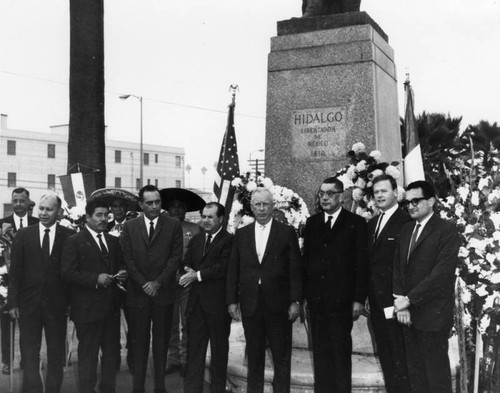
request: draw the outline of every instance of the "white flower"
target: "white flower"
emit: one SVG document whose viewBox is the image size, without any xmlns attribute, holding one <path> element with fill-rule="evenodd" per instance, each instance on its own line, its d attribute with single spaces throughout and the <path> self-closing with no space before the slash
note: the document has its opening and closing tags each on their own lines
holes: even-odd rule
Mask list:
<svg viewBox="0 0 500 393">
<path fill-rule="evenodd" d="M 246 186 L 247 191 L 252 192 L 257 188 L 257 183 L 254 181 L 249 181 Z"/>
<path fill-rule="evenodd" d="M 291 199 L 294 195 L 294 192 L 290 189 L 283 187 L 282 192 L 283 198 L 285 198 L 287 200 Z"/>
<path fill-rule="evenodd" d="M 0 267 L 0 275 L 6 274 L 7 272 L 7 267 L 4 263 L 4 265 Z"/>
<path fill-rule="evenodd" d="M 471 316 L 468 312 L 464 312 L 462 316 L 462 320 L 465 326 L 470 326 L 471 322 Z"/>
<path fill-rule="evenodd" d="M 499 232 L 498 230 L 494 232 L 493 235 L 493 239 L 498 242 L 500 242 L 500 230 Z"/>
<path fill-rule="evenodd" d="M 397 190 L 398 194 L 397 197 L 397 201 L 400 202 L 405 199 L 406 192 L 404 188 L 402 186 L 398 185 Z"/>
<path fill-rule="evenodd" d="M 470 233 L 474 232 L 474 226 L 469 224 L 467 224 L 465 228 L 464 233 L 466 235 Z"/>
<path fill-rule="evenodd" d="M 364 194 L 363 190 L 359 188 L 355 187 L 352 191 L 352 196 L 353 200 L 358 202 L 363 199 Z"/>
<path fill-rule="evenodd" d="M 352 165 L 350 165 L 346 172 L 346 175 L 350 180 L 354 180 L 357 176 L 356 166 Z"/>
<path fill-rule="evenodd" d="M 486 242 L 483 240 L 478 239 L 474 238 L 471 238 L 469 241 L 468 246 L 471 248 L 475 248 L 477 252 L 478 251 L 484 251 L 486 246 Z"/>
<path fill-rule="evenodd" d="M 486 187 L 487 189 L 489 186 L 490 178 L 489 176 L 485 178 L 481 178 L 478 183 L 478 189 L 481 190 Z"/>
<path fill-rule="evenodd" d="M 491 264 L 496 260 L 496 256 L 494 254 L 490 253 L 486 253 L 485 259 Z"/>
<path fill-rule="evenodd" d="M 239 177 L 237 177 L 232 180 L 231 185 L 237 187 L 241 185 L 242 181 L 243 180 Z"/>
<path fill-rule="evenodd" d="M 373 171 L 369 174 L 369 178 L 374 179 L 374 178 L 383 174 L 385 173 L 380 169 L 377 169 Z"/>
<path fill-rule="evenodd" d="M 479 204 L 479 192 L 477 191 L 473 191 L 472 194 L 471 198 L 471 202 L 474 206 L 478 206 Z"/>
<path fill-rule="evenodd" d="M 461 246 L 459 249 L 458 257 L 464 258 L 468 257 L 469 253 L 469 250 L 465 247 Z"/>
<path fill-rule="evenodd" d="M 453 196 L 448 196 L 446 199 L 446 203 L 450 205 L 453 205 L 455 202 L 455 197 Z"/>
<path fill-rule="evenodd" d="M 476 294 L 480 297 L 483 297 L 488 295 L 488 292 L 486 290 L 484 285 L 480 285 L 476 290 Z"/>
<path fill-rule="evenodd" d="M 356 170 L 359 172 L 363 171 L 367 169 L 367 162 L 365 160 L 361 160 L 356 166 Z"/>
<path fill-rule="evenodd" d="M 498 273 L 495 273 L 491 274 L 490 278 L 490 282 L 493 284 L 497 284 L 500 283 L 500 273 L 496 272 Z M 495 297 L 498 297 L 498 294 L 495 294 Z"/>
<path fill-rule="evenodd" d="M 364 144 L 360 142 L 356 142 L 358 143 L 353 144 L 351 150 L 352 150 L 357 154 L 365 151 L 365 149 L 366 149 Z"/>
<path fill-rule="evenodd" d="M 468 304 L 471 301 L 472 297 L 470 291 L 466 290 L 468 289 L 463 288 L 463 290 L 461 298 L 464 304 Z"/>
<path fill-rule="evenodd" d="M 364 179 L 360 178 L 358 178 L 355 184 L 355 186 L 361 189 L 364 189 L 366 187 L 366 183 Z"/>
<path fill-rule="evenodd" d="M 464 184 L 463 186 L 457 188 L 457 192 L 461 200 L 462 201 L 466 201 L 467 198 L 469 194 L 469 188 L 468 184 Z"/>
<path fill-rule="evenodd" d="M 400 176 L 400 171 L 394 166 L 390 165 L 385 169 L 385 173 L 389 175 L 395 179 L 398 179 Z"/>
<path fill-rule="evenodd" d="M 8 291 L 6 287 L 0 286 L 0 297 L 6 298 L 8 294 Z"/>
<path fill-rule="evenodd" d="M 241 228 L 248 225 L 253 223 L 255 221 L 254 217 L 248 216 L 249 215 L 244 215 L 241 219 L 239 226 L 239 228 Z"/>
<path fill-rule="evenodd" d="M 380 162 L 380 160 L 382 156 L 381 152 L 377 150 L 372 150 L 374 151 L 371 151 L 369 155 L 374 158 L 377 162 Z"/>
<path fill-rule="evenodd" d="M 496 230 L 498 231 L 500 228 L 500 212 L 493 212 L 495 213 L 491 213 L 490 218 L 491 220 L 494 224 Z"/>
<path fill-rule="evenodd" d="M 455 216 L 459 218 L 461 218 L 463 215 L 465 210 L 463 206 L 463 205 L 458 204 L 456 205 L 455 206 Z"/>
<path fill-rule="evenodd" d="M 265 188 L 270 189 L 273 187 L 273 183 L 271 179 L 269 178 L 263 178 L 262 180 L 262 184 Z"/>
<path fill-rule="evenodd" d="M 485 332 L 487 327 L 489 327 L 490 323 L 490 316 L 487 314 L 486 314 L 481 318 L 480 322 L 479 327 L 480 332 L 484 333 Z"/>
</svg>

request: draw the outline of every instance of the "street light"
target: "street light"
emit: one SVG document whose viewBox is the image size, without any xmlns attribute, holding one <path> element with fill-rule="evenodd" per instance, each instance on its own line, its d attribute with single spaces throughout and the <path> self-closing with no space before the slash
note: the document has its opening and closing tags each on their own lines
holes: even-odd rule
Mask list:
<svg viewBox="0 0 500 393">
<path fill-rule="evenodd" d="M 120 99 L 125 100 L 129 98 L 129 97 L 133 97 L 139 100 L 140 104 L 140 187 L 144 186 L 143 185 L 143 163 L 144 159 L 143 152 L 143 98 L 144 97 L 131 94 L 126 94 L 128 95 L 120 95 L 119 97 Z"/>
</svg>

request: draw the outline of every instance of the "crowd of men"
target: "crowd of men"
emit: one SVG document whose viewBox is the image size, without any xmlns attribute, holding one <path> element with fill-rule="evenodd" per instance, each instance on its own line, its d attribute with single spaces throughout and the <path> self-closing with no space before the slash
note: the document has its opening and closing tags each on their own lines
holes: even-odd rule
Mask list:
<svg viewBox="0 0 500 393">
<path fill-rule="evenodd" d="M 342 207 L 343 183 L 335 177 L 324 179 L 317 193 L 320 211 L 306 220 L 302 256 L 294 229 L 274 218 L 274 204 L 271 191 L 259 187 L 251 195 L 251 208 L 256 222 L 229 234 L 223 226 L 226 211 L 220 203 L 210 202 L 201 211 L 201 228 L 185 221 L 186 205 L 178 202 L 164 215 L 160 191 L 151 184 L 140 189 L 138 204 L 143 213 L 135 219 L 125 220 L 125 206 L 91 198 L 86 205 L 86 227 L 76 234 L 59 224 L 61 201 L 55 194 L 46 194 L 38 203 L 38 220 L 28 216 L 29 192 L 22 188 L 12 192 L 13 214 L 0 222 L 11 224 L 17 232 L 13 243 L 9 273 L 8 314 L 2 314 L 2 356 L 4 374 L 10 372 L 9 318 L 19 322 L 24 393 L 44 391 L 39 368 L 41 336 L 44 329 L 47 346 L 47 373 L 44 392 L 59 393 L 63 377 L 68 305 L 78 339 L 78 385 L 80 393 L 95 393 L 99 355 L 101 364 L 99 387 L 101 393 L 115 392 L 116 373 L 120 366 L 120 313 L 123 306 L 128 326 L 127 360 L 133 375 L 133 392 L 144 392 L 149 351 L 152 346 L 155 393 L 165 392 L 165 372 L 180 371 L 184 377 L 184 392 L 202 393 L 208 342 L 211 350 L 211 392 L 225 393 L 231 320 L 242 321 L 247 347 L 248 364 L 247 393 L 263 393 L 266 346 L 270 348 L 274 373 L 273 392 L 290 392 L 292 337 L 292 325 L 306 304 L 311 331 L 315 393 L 351 393 L 352 322 L 368 310 L 388 393 L 452 393 L 451 376 L 448 354 L 448 336 L 453 323 L 454 286 L 459 240 L 456 228 L 435 213 L 436 199 L 432 185 L 423 181 L 410 183 L 400 207 L 396 181 L 386 174 L 373 179 L 374 198 L 380 213 L 368 222 Z M 180 343 L 171 343 L 172 324 L 183 327 L 185 353 L 167 360 L 169 345 L 179 349 Z M 119 238 L 108 235 L 110 228 L 122 233 Z M 108 220 L 110 207 L 115 221 Z"/>
</svg>

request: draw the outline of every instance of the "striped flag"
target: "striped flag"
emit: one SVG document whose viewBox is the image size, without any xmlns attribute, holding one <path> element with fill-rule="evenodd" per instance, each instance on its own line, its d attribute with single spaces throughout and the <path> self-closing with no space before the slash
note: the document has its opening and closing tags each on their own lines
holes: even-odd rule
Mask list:
<svg viewBox="0 0 500 393">
<path fill-rule="evenodd" d="M 86 204 L 87 199 L 95 189 L 95 184 L 94 173 L 83 174 L 80 172 L 59 176 L 65 200 L 69 207 L 77 206 L 78 207 L 84 209 Z"/>
<path fill-rule="evenodd" d="M 407 74 L 407 79 L 404 84 L 405 94 L 405 102 L 404 137 L 405 154 L 404 159 L 404 184 L 406 186 L 412 182 L 425 179 L 422 157 L 415 117 L 414 116 L 414 94 L 410 84 L 409 78 Z"/>
<path fill-rule="evenodd" d="M 217 166 L 217 177 L 214 183 L 214 193 L 218 199 L 218 202 L 225 206 L 226 210 L 226 222 L 230 212 L 234 197 L 235 187 L 231 185 L 231 181 L 236 177 L 239 176 L 239 164 L 236 139 L 234 125 L 234 113 L 235 103 L 233 94 L 233 101 L 229 106 L 229 110 L 226 130 L 223 139 Z"/>
</svg>

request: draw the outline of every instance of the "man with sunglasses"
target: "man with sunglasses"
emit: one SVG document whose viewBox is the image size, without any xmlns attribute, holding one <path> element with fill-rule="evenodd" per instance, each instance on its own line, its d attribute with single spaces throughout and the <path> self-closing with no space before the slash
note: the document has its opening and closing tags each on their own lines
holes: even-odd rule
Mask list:
<svg viewBox="0 0 500 393">
<path fill-rule="evenodd" d="M 453 322 L 455 272 L 460 241 L 456 227 L 450 222 L 442 219 L 434 211 L 436 200 L 434 189 L 430 183 L 423 181 L 417 181 L 408 185 L 404 203 L 413 221 L 402 226 L 399 245 L 395 251 L 393 276 L 394 306 L 398 321 L 406 327 L 403 329 L 409 380 L 412 392 L 452 393 L 450 364 L 448 356 L 448 338 Z"/>
<path fill-rule="evenodd" d="M 314 388 L 315 393 L 351 393 L 351 362 L 352 344 L 351 333 L 353 322 L 362 314 L 367 293 L 368 282 L 367 225 L 363 218 L 342 208 L 343 183 L 337 178 L 331 177 L 324 180 L 317 194 L 321 211 L 307 219 L 304 234 L 304 246 L 303 261 L 305 277 L 305 296 L 310 314 L 313 352 L 314 377 L 315 381 Z"/>
</svg>

